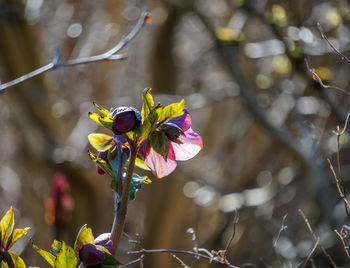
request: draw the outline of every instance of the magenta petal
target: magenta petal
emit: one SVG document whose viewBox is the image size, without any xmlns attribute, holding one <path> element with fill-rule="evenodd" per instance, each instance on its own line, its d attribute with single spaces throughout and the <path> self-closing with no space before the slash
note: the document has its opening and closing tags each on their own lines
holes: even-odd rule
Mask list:
<svg viewBox="0 0 350 268">
<path fill-rule="evenodd" d="M 191 126 L 191 118 L 187 110 L 185 108 L 184 113 L 184 114 L 178 117 L 174 118 L 170 120 L 169 119 L 169 123 L 172 123 L 180 127 L 183 132 L 187 131 Z"/>
<path fill-rule="evenodd" d="M 180 135 L 178 139 L 182 142 L 182 144 L 174 143 L 176 142 L 171 142 L 171 144 L 175 153 L 175 159 L 180 161 L 184 161 L 193 158 L 202 149 L 203 145 L 202 139 L 200 135 L 196 133 L 190 128 L 185 132 L 185 136 L 181 135 Z"/>
<path fill-rule="evenodd" d="M 158 178 L 162 178 L 168 175 L 172 172 L 173 172 L 176 167 L 177 164 L 175 160 L 175 155 L 173 150 L 171 146 L 169 146 L 169 151 L 167 159 L 167 161 L 165 161 L 163 157 L 154 150 L 151 147 L 149 153 L 145 158 L 145 161 L 146 165 L 150 168 L 153 174 Z"/>
</svg>

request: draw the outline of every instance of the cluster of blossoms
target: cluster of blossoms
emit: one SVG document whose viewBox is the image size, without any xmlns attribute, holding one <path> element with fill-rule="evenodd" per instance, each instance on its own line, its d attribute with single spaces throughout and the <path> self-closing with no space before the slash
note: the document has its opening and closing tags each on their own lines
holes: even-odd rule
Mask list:
<svg viewBox="0 0 350 268">
<path fill-rule="evenodd" d="M 114 165 L 111 160 L 114 156 L 113 152 L 119 150 L 119 155 L 123 155 L 123 151 L 127 159 L 131 145 L 137 146 L 137 154 L 136 165 L 144 169 L 151 170 L 154 175 L 158 178 L 162 178 L 173 172 L 177 165 L 177 161 L 182 161 L 190 159 L 196 155 L 202 149 L 202 140 L 200 136 L 191 129 L 191 117 L 186 109 L 184 100 L 169 105 L 163 108 L 161 105 L 155 105 L 152 97 L 150 93 L 150 88 L 146 88 L 143 93 L 143 105 L 141 113 L 132 107 L 120 107 L 110 111 L 94 104 L 101 114 L 95 113 L 90 113 L 89 116 L 93 121 L 113 131 L 114 136 L 110 136 L 106 134 L 94 133 L 89 135 L 89 140 L 92 146 L 98 151 L 98 155 L 90 154 L 92 160 L 98 164 L 98 174 L 108 173 L 112 176 L 115 176 L 115 170 Z M 119 160 L 120 164 L 127 160 Z"/>
</svg>

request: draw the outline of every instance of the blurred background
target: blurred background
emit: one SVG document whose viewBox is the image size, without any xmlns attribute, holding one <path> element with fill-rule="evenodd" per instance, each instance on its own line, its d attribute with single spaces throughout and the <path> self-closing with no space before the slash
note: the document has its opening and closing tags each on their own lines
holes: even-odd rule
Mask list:
<svg viewBox="0 0 350 268">
<path fill-rule="evenodd" d="M 321 88 L 307 69 L 304 58 L 326 84 L 331 84 L 348 90 L 350 65 L 337 55 L 321 37 L 316 25 L 318 21 L 334 46 L 346 54 L 350 43 L 350 4 L 344 0 L 325 1 L 221 0 L 112 0 L 86 1 L 0 0 L 0 79 L 3 84 L 52 61 L 58 46 L 63 60 L 99 54 L 113 47 L 137 23 L 142 7 L 148 7 L 152 15 L 152 24 L 145 26 L 139 34 L 122 52 L 128 58 L 122 61 L 93 63 L 55 70 L 11 88 L 0 96 L 0 216 L 11 206 L 15 207 L 16 227 L 31 226 L 30 234 L 14 248 L 28 265 L 46 267 L 40 256 L 27 244 L 30 236 L 40 248 L 48 249 L 55 237 L 72 245 L 81 226 L 86 222 L 96 236 L 111 229 L 113 214 L 113 196 L 108 175 L 99 176 L 94 165 L 87 154 L 89 133 L 103 131 L 87 117 L 88 111 L 94 111 L 93 100 L 104 107 L 131 106 L 141 109 L 141 92 L 147 85 L 151 87 L 156 101 L 165 105 L 184 98 L 193 120 L 192 128 L 202 136 L 204 146 L 198 157 L 179 164 L 174 173 L 160 181 L 146 172 L 153 182 L 143 187 L 129 207 L 126 230 L 118 256 L 124 263 L 137 257 L 125 254 L 136 246 L 127 240 L 139 234 L 140 245 L 147 249 L 159 248 L 192 250 L 193 242 L 186 230 L 191 227 L 196 231 L 199 246 L 211 250 L 224 250 L 233 231 L 234 210 L 240 211 L 234 238 L 228 249 L 228 258 L 233 265 L 251 267 L 294 267 L 303 263 L 315 243 L 298 209 L 303 210 L 320 242 L 340 267 L 349 263 L 341 242 L 333 230 L 349 222 L 344 205 L 338 193 L 326 159 L 336 164 L 337 138 L 331 131 L 344 126 L 350 97 L 338 90 Z M 340 138 L 340 159 L 345 189 L 350 188 L 348 172 L 350 168 L 348 136 L 346 131 Z M 146 255 L 144 267 L 182 267 L 170 254 Z M 189 267 L 221 267 L 207 261 L 178 255 Z M 332 267 L 318 246 L 313 255 L 313 267 Z M 57 193 L 64 201 L 63 212 L 55 219 L 52 209 Z M 288 214 L 283 224 L 288 227 L 280 232 L 283 217 Z"/>
</svg>

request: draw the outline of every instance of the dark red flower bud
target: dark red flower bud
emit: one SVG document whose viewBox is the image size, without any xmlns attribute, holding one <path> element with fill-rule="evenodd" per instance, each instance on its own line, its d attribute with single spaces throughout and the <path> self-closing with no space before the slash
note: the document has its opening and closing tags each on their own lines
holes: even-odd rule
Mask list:
<svg viewBox="0 0 350 268">
<path fill-rule="evenodd" d="M 113 112 L 113 116 L 115 114 L 112 126 L 112 130 L 115 135 L 121 135 L 130 131 L 134 129 L 139 123 L 141 121 L 140 116 L 138 111 L 130 107 L 128 108 L 121 108 L 115 109 L 117 110 Z"/>
<path fill-rule="evenodd" d="M 166 135 L 169 140 L 178 143 L 183 143 L 178 139 L 180 135 L 185 135 L 181 128 L 174 124 L 169 122 L 165 124 L 164 124 L 161 129 L 162 130 L 164 131 Z"/>
<path fill-rule="evenodd" d="M 102 233 L 104 234 L 100 234 L 94 241 L 96 245 L 100 245 L 107 249 L 110 253 L 112 255 L 116 254 L 115 253 L 115 249 L 112 242 L 110 238 L 110 233 Z"/>
<path fill-rule="evenodd" d="M 79 252 L 79 257 L 82 262 L 87 266 L 91 266 L 101 264 L 105 259 L 105 253 L 102 251 L 96 248 L 96 246 L 92 244 L 87 244 L 83 246 L 83 247 Z"/>
</svg>

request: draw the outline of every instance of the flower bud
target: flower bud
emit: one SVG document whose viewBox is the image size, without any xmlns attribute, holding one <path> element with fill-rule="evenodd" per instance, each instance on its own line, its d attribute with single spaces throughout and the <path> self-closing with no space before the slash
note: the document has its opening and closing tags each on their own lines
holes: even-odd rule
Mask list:
<svg viewBox="0 0 350 268">
<path fill-rule="evenodd" d="M 105 253 L 97 248 L 92 244 L 87 244 L 83 246 L 83 247 L 79 252 L 79 257 L 82 262 L 87 266 L 92 266 L 100 264 L 105 260 Z"/>
<path fill-rule="evenodd" d="M 113 121 L 112 127 L 112 131 L 113 131 L 115 135 L 121 135 L 130 131 L 134 129 L 139 123 L 141 121 L 140 116 L 138 111 L 130 107 L 128 108 L 119 108 L 114 111 L 113 114 L 115 114 Z"/>
<path fill-rule="evenodd" d="M 107 249 L 110 253 L 112 255 L 116 254 L 115 253 L 115 249 L 112 242 L 110 238 L 110 233 L 104 233 L 102 234 L 101 234 L 97 237 L 96 237 L 94 241 L 96 245 L 98 245 L 102 246 Z"/>
<path fill-rule="evenodd" d="M 166 135 L 169 140 L 178 143 L 183 143 L 177 138 L 181 135 L 185 135 L 183 131 L 182 131 L 180 127 L 179 127 L 175 124 L 171 123 L 167 122 L 169 123 L 164 124 L 161 129 L 162 130 L 164 131 Z"/>
</svg>

